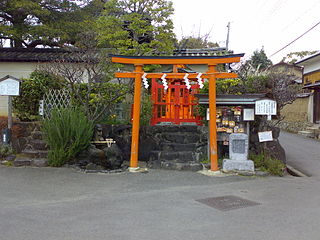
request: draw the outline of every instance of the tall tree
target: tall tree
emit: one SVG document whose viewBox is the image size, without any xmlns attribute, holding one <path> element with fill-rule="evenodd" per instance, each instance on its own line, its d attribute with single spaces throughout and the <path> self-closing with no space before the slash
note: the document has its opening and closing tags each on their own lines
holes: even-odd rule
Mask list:
<svg viewBox="0 0 320 240">
<path fill-rule="evenodd" d="M 208 35 L 200 36 L 197 37 L 193 36 L 183 37 L 178 43 L 179 48 L 188 49 L 195 49 L 212 48 L 219 47 L 218 43 L 215 43 L 208 40 L 209 35 L 207 34 Z"/>
<path fill-rule="evenodd" d="M 282 60 L 284 62 L 286 62 L 290 64 L 294 64 L 295 63 L 299 60 L 303 58 L 311 55 L 316 53 L 318 51 L 302 51 L 298 52 L 292 52 L 286 55 Z"/>
<path fill-rule="evenodd" d="M 256 50 L 251 57 L 248 62 L 253 68 L 259 71 L 263 71 L 267 69 L 268 67 L 272 66 L 272 61 L 269 59 L 268 58 L 263 48 L 260 51 Z"/>
<path fill-rule="evenodd" d="M 119 54 L 142 55 L 148 55 L 166 53 L 173 51 L 173 44 L 175 39 L 173 31 L 173 24 L 170 18 L 173 13 L 172 1 L 163 0 L 109 0 L 105 5 L 105 9 L 102 16 L 98 19 L 97 24 L 98 40 L 101 46 L 117 49 Z"/>
<path fill-rule="evenodd" d="M 76 1 L 60 0 L 2 0 L 0 4 L 0 39 L 5 39 L 10 41 L 11 47 L 35 47 L 39 45 L 54 47 L 55 46 L 74 45 L 79 38 L 79 34 L 85 29 L 90 28 L 85 26 L 88 21 L 94 17 L 97 12 L 102 11 L 103 3 L 101 0 L 80 0 Z"/>
</svg>

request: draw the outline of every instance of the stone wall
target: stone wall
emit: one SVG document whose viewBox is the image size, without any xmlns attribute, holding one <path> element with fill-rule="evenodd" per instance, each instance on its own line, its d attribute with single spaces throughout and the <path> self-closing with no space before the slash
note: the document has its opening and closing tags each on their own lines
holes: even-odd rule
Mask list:
<svg viewBox="0 0 320 240">
<path fill-rule="evenodd" d="M 277 126 L 281 129 L 289 132 L 296 133 L 305 130 L 313 125 L 312 121 L 313 115 L 312 117 L 313 97 L 312 95 L 308 97 L 300 97 L 298 98 L 291 104 L 286 105 L 281 111 L 281 116 L 285 118 L 279 123 L 277 123 Z"/>
<path fill-rule="evenodd" d="M 309 121 L 308 116 L 309 97 L 306 97 L 302 98 L 298 98 L 291 104 L 286 105 L 281 111 L 281 116 L 283 116 L 285 117 L 284 121 L 289 122 L 305 122 Z"/>
<path fill-rule="evenodd" d="M 38 122 L 14 122 L 11 131 L 11 140 L 12 146 L 16 153 L 20 153 L 25 149 L 28 144 L 30 144 L 30 140 L 32 139 L 32 134 L 35 130 L 40 128 L 40 126 Z M 2 134 L 2 130 L 7 127 L 7 118 L 1 118 L 0 120 L 1 124 L 0 129 L 1 134 Z"/>
<path fill-rule="evenodd" d="M 159 168 L 181 170 L 190 170 L 195 171 L 203 169 L 203 163 L 208 162 L 208 128 L 204 126 L 142 126 L 140 129 L 139 158 L 139 162 L 145 162 L 146 165 L 153 168 Z M 108 125 L 101 125 L 102 129 L 102 138 L 112 138 L 117 142 L 110 147 L 98 145 L 92 145 L 78 156 L 74 163 L 78 165 L 82 168 L 92 167 L 92 164 L 105 169 L 116 169 L 124 166 L 125 163 L 130 161 L 131 139 L 131 125 L 122 125 L 118 126 Z M 13 126 L 17 127 L 16 134 L 13 138 L 13 145 L 17 153 L 34 146 L 39 145 L 37 135 L 41 135 L 39 129 L 39 124 L 35 122 L 30 123 L 17 123 Z M 252 124 L 250 136 L 250 150 L 254 152 L 259 152 L 261 147 L 267 148 L 271 155 L 280 159 L 285 162 L 285 154 L 278 140 L 279 132 L 279 128 L 269 128 L 264 130 L 273 130 L 274 141 L 263 144 L 259 143 L 257 133 L 261 128 L 259 121 L 255 121 L 256 124 Z M 229 150 L 220 146 L 219 149 L 219 157 L 222 158 Z"/>
<path fill-rule="evenodd" d="M 158 168 L 158 167 L 172 169 L 198 170 L 202 169 L 201 161 L 207 158 L 207 136 L 208 134 L 207 127 L 193 126 L 143 126 L 140 128 L 139 149 L 139 161 L 147 162 L 151 167 Z M 117 146 L 121 149 L 124 161 L 130 161 L 131 131 L 131 126 L 118 126 L 102 125 L 104 138 L 113 138 L 116 142 Z"/>
</svg>

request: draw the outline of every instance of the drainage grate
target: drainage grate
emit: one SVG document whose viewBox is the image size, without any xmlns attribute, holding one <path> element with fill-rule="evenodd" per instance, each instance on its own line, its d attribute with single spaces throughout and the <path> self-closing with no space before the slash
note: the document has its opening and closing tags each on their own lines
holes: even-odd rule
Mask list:
<svg viewBox="0 0 320 240">
<path fill-rule="evenodd" d="M 228 196 L 224 196 L 220 197 L 210 198 L 195 200 L 197 201 L 204 204 L 222 211 L 227 211 L 242 208 L 258 205 L 260 205 L 260 203 L 255 202 L 248 200 L 235 196 L 230 195 Z"/>
</svg>

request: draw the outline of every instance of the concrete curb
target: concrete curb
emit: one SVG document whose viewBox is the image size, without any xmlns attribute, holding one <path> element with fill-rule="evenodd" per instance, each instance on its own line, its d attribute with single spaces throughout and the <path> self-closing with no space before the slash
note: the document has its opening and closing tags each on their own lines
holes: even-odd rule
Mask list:
<svg viewBox="0 0 320 240">
<path fill-rule="evenodd" d="M 296 169 L 289 165 L 286 165 L 287 170 L 291 175 L 299 177 L 310 177 L 300 171 Z"/>
</svg>

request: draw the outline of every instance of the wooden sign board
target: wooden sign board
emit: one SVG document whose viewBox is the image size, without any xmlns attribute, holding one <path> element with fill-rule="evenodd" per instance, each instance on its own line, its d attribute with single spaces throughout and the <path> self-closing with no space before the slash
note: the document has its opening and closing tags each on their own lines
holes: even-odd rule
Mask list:
<svg viewBox="0 0 320 240">
<path fill-rule="evenodd" d="M 0 80 L 0 95 L 9 96 L 19 96 L 20 88 L 20 80 L 9 75 L 1 79 Z"/>
<path fill-rule="evenodd" d="M 276 115 L 277 113 L 277 105 L 276 101 L 268 99 L 263 99 L 265 100 L 259 100 L 255 102 L 255 114 L 258 115 L 268 115 L 268 116 L 272 115 Z"/>
</svg>

